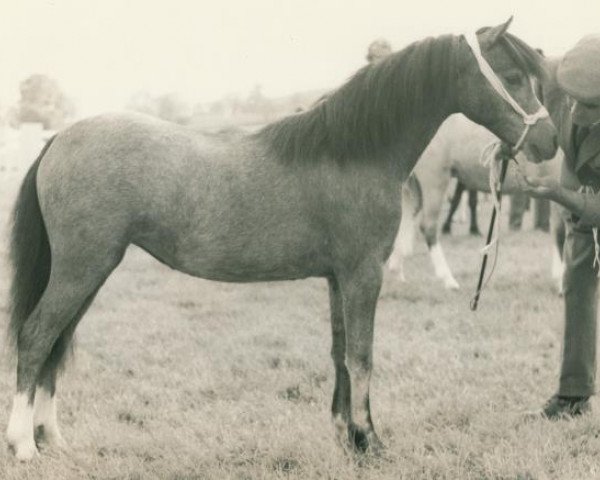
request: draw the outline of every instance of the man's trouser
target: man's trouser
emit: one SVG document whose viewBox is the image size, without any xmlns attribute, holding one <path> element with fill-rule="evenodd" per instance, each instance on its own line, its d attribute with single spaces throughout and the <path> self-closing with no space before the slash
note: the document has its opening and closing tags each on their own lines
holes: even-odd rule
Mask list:
<svg viewBox="0 0 600 480">
<path fill-rule="evenodd" d="M 596 341 L 597 293 L 598 278 L 596 273 L 597 269 L 593 266 L 595 255 L 595 243 L 591 227 L 582 224 L 569 214 L 566 223 L 566 237 L 564 247 L 565 272 L 564 276 L 565 322 L 562 362 L 558 395 L 567 396 L 589 396 L 594 394 L 596 369 Z"/>
</svg>

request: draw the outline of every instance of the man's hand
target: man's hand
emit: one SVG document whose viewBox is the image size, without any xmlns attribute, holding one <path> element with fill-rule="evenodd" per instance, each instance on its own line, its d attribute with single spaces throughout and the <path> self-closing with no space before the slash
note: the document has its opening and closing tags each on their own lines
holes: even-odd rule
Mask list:
<svg viewBox="0 0 600 480">
<path fill-rule="evenodd" d="M 540 198 L 544 198 L 552 200 L 556 198 L 560 188 L 559 180 L 553 176 L 534 176 L 526 174 L 521 168 L 517 168 L 515 173 L 518 187 L 520 190 L 534 197 Z"/>
</svg>

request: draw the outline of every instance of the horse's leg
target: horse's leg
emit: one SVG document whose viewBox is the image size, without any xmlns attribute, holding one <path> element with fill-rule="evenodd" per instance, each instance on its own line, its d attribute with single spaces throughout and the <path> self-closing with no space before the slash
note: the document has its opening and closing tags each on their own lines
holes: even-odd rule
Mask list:
<svg viewBox="0 0 600 480">
<path fill-rule="evenodd" d="M 48 284 L 40 300 L 19 331 L 17 341 L 18 354 L 17 377 L 17 389 L 7 430 L 7 439 L 17 458 L 21 460 L 31 459 L 37 451 L 34 439 L 34 402 L 36 394 L 36 386 L 40 380 L 44 383 L 38 403 L 39 416 L 53 417 L 55 406 L 51 387 L 53 372 L 49 379 L 43 370 L 47 361 L 51 366 L 59 352 L 67 347 L 63 343 L 56 345 L 61 336 L 78 317 L 79 313 L 83 311 L 97 290 L 118 262 L 111 255 L 97 262 L 62 262 L 52 257 L 52 270 Z M 49 425 L 51 435 L 54 427 Z"/>
<path fill-rule="evenodd" d="M 38 376 L 34 405 L 34 432 L 36 444 L 43 442 L 49 445 L 61 448 L 66 448 L 66 443 L 61 435 L 57 420 L 56 393 L 56 385 L 58 373 L 63 367 L 72 344 L 72 340 L 77 324 L 91 303 L 95 294 L 92 294 L 86 301 L 75 317 L 62 333 L 56 341 Z"/>
<path fill-rule="evenodd" d="M 348 445 L 348 426 L 350 423 L 351 414 L 350 407 L 350 377 L 345 363 L 346 347 L 346 338 L 344 322 L 343 305 L 343 301 L 339 285 L 336 278 L 332 277 L 328 280 L 329 286 L 329 292 L 331 316 L 332 336 L 332 346 L 331 353 L 335 369 L 335 385 L 332 404 L 332 416 L 337 438 L 340 443 L 344 447 Z"/>
<path fill-rule="evenodd" d="M 448 214 L 442 228 L 442 233 L 446 234 L 450 234 L 451 232 L 452 219 L 460 203 L 461 198 L 465 188 L 464 184 L 459 180 L 457 180 L 455 191 L 451 200 Z"/>
<path fill-rule="evenodd" d="M 352 445 L 361 452 L 370 450 L 376 453 L 383 447 L 375 432 L 371 419 L 369 395 L 369 387 L 372 368 L 372 355 L 374 328 L 374 318 L 376 306 L 382 282 L 382 266 L 378 261 L 365 261 L 351 272 L 347 272 L 339 276 L 340 286 L 343 303 L 346 349 L 345 362 L 350 381 L 350 422 L 346 424 Z"/>
<path fill-rule="evenodd" d="M 477 190 L 468 190 L 468 200 L 470 212 L 470 234 L 473 235 L 480 236 L 481 233 L 478 227 L 477 215 L 478 195 Z"/>
<path fill-rule="evenodd" d="M 441 212 L 445 189 L 437 189 L 434 195 L 433 189 L 425 202 L 420 227 L 426 241 L 436 276 L 443 281 L 445 288 L 450 289 L 458 289 L 459 285 L 453 276 L 447 262 L 442 248 L 438 240 L 438 219 Z"/>
<path fill-rule="evenodd" d="M 402 188 L 402 198 L 401 202 L 402 218 L 392 253 L 388 261 L 388 266 L 391 271 L 396 273 L 397 277 L 400 281 L 406 281 L 404 270 L 404 258 L 414 252 L 414 237 L 416 218 L 422 210 L 422 194 L 420 182 L 415 175 L 411 175 Z"/>
<path fill-rule="evenodd" d="M 550 201 L 546 199 L 539 198 L 534 200 L 534 229 L 541 230 L 545 232 L 550 232 Z"/>
<path fill-rule="evenodd" d="M 521 230 L 523 219 L 525 212 L 528 208 L 529 197 L 527 194 L 520 192 L 510 195 L 509 222 L 509 226 L 510 230 L 515 231 Z"/>
<path fill-rule="evenodd" d="M 403 213 L 401 222 L 392 253 L 388 261 L 388 264 L 390 271 L 394 272 L 400 281 L 405 282 L 406 280 L 404 269 L 404 258 L 412 253 L 413 249 L 415 222 L 415 213 L 414 215 L 412 205 L 405 209 L 405 205 L 403 204 L 401 209 L 407 213 Z"/>
</svg>

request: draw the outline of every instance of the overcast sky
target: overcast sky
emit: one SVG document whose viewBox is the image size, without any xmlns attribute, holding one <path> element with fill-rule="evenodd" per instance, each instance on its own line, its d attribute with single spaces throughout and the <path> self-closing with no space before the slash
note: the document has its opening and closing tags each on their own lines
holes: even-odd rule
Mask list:
<svg viewBox="0 0 600 480">
<path fill-rule="evenodd" d="M 503 22 L 511 15 L 515 16 L 511 31 L 529 43 L 551 54 L 562 54 L 586 33 L 600 32 L 600 2 L 576 0 L 494 0 L 450 0 L 445 2 L 424 0 L 97 0 L 0 0 L 0 108 L 15 103 L 19 81 L 33 73 L 45 73 L 57 79 L 63 88 L 75 101 L 80 115 L 122 109 L 134 92 L 146 91 L 152 94 L 177 92 L 190 102 L 216 100 L 228 94 L 246 95 L 254 85 L 261 84 L 266 96 L 282 96 L 297 91 L 336 87 L 365 62 L 366 47 L 379 36 L 388 39 L 395 50 L 426 36 L 461 32 Z"/>
</svg>

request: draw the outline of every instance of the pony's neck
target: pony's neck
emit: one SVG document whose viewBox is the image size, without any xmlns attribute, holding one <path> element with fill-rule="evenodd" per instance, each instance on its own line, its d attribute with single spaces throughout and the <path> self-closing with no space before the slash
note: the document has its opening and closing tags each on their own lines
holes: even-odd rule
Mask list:
<svg viewBox="0 0 600 480">
<path fill-rule="evenodd" d="M 419 112 L 413 123 L 405 126 L 399 133 L 399 138 L 397 150 L 393 155 L 393 159 L 390 163 L 390 167 L 401 182 L 407 179 L 417 163 L 422 154 L 435 135 L 442 124 L 451 114 L 456 113 L 457 110 L 449 103 L 446 105 L 439 105 L 437 109 L 426 112 Z"/>
</svg>

